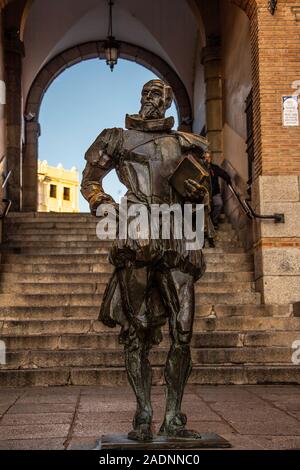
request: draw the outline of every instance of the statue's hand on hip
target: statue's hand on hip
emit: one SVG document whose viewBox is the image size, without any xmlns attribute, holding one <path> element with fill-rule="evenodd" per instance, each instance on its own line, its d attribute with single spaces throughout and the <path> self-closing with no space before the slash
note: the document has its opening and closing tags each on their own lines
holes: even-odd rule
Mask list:
<svg viewBox="0 0 300 470">
<path fill-rule="evenodd" d="M 114 206 L 117 213 L 118 213 L 118 205 L 111 196 L 105 193 L 97 193 L 90 199 L 89 204 L 92 215 L 96 216 L 97 214 L 97 210 L 100 205 L 107 204 L 112 205 Z"/>
</svg>

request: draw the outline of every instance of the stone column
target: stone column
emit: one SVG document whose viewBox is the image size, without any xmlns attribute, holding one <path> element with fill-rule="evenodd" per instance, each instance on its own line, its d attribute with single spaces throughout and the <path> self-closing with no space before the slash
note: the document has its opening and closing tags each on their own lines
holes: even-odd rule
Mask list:
<svg viewBox="0 0 300 470">
<path fill-rule="evenodd" d="M 2 158 L 6 153 L 6 133 L 5 126 L 6 96 L 5 87 L 6 89 L 5 78 L 4 64 L 3 51 L 3 41 L 2 18 L 2 12 L 0 6 L 0 162 Z M 0 164 L 0 175 L 1 177 L 5 169 L 4 164 L 4 159 Z M 2 202 L 3 195 L 2 186 L 2 180 L 0 177 L 0 202 Z"/>
<path fill-rule="evenodd" d="M 222 84 L 221 61 L 221 44 L 219 36 L 210 36 L 207 41 L 207 45 L 202 52 L 202 61 L 204 68 L 206 87 L 206 105 L 207 127 L 207 136 L 210 143 L 210 148 L 213 153 L 213 158 L 215 163 L 221 163 L 223 159 L 223 107 Z"/>
<path fill-rule="evenodd" d="M 25 131 L 25 140 L 26 144 L 24 148 L 23 171 L 23 211 L 32 212 L 37 211 L 38 203 L 37 196 L 38 198 L 38 179 L 37 175 L 38 171 L 38 139 L 40 135 L 40 126 L 38 122 L 34 121 L 26 122 Z"/>
<path fill-rule="evenodd" d="M 2 22 L 2 18 L 1 3 L 0 5 L 0 88 L 1 86 L 0 95 L 0 160 L 6 153 L 6 143 L 5 120 L 5 114 L 6 108 L 5 103 L 6 99 L 5 92 L 5 75 L 4 71 L 3 48 L 3 37 Z M 0 212 L 2 212 L 4 208 L 2 204 L 2 200 L 4 196 L 2 188 L 2 175 L 4 171 L 4 161 L 3 159 L 1 164 L 0 162 Z M 0 219 L 0 244 L 2 240 L 2 223 Z M 1 253 L 0 258 L 1 260 Z"/>
<path fill-rule="evenodd" d="M 5 54 L 6 87 L 7 91 L 7 170 L 12 170 L 12 174 L 8 184 L 7 194 L 9 199 L 12 200 L 12 210 L 17 211 L 21 210 L 22 176 L 22 163 L 21 165 L 22 153 L 21 135 L 22 129 L 22 95 L 21 86 L 22 58 L 24 55 L 24 49 L 23 44 L 19 38 L 19 32 L 16 30 L 5 31 L 5 38 L 4 42 Z"/>
</svg>

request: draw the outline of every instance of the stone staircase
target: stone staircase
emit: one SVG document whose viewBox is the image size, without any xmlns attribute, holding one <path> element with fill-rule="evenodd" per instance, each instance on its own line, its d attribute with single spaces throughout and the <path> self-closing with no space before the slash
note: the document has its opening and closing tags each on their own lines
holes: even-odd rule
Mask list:
<svg viewBox="0 0 300 470">
<path fill-rule="evenodd" d="M 5 342 L 7 353 L 6 365 L 0 365 L 0 386 L 53 385 L 117 385 L 127 383 L 122 348 L 118 343 L 118 330 L 104 327 L 97 319 L 102 296 L 112 269 L 107 260 L 109 243 L 97 240 L 95 230 L 97 220 L 87 214 L 12 213 L 6 218 L 0 270 L 0 340 Z M 231 226 L 224 219 L 218 234 L 216 249 L 205 248 L 207 271 L 196 287 L 196 312 L 192 345 L 193 369 L 189 382 L 196 384 L 211 384 L 300 383 L 300 367 L 292 364 L 292 342 L 300 338 L 300 318 L 293 317 L 290 305 L 262 305 L 260 295 L 254 289 L 252 256 L 243 251 Z M 168 335 L 165 329 L 165 338 L 161 345 L 152 351 L 151 358 L 154 373 L 153 382 L 158 385 L 163 382 L 163 366 L 168 348 Z"/>
</svg>

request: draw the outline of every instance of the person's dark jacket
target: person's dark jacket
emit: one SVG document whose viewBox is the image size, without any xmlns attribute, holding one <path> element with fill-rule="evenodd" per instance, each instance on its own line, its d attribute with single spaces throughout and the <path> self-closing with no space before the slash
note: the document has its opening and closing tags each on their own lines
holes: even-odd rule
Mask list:
<svg viewBox="0 0 300 470">
<path fill-rule="evenodd" d="M 219 181 L 219 177 L 223 179 L 227 184 L 231 184 L 231 179 L 228 173 L 220 167 L 219 166 L 212 163 L 211 162 L 210 167 L 211 182 L 212 188 L 212 196 L 216 196 L 214 195 L 221 193 Z"/>
</svg>

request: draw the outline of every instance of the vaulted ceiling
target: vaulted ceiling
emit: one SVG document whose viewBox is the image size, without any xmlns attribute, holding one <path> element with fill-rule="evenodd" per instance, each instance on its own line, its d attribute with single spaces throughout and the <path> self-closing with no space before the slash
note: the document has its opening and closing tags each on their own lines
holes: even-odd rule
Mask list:
<svg viewBox="0 0 300 470">
<path fill-rule="evenodd" d="M 114 7 L 114 34 L 117 39 L 138 45 L 158 55 L 168 63 L 178 74 L 185 85 L 188 92 L 192 97 L 195 62 L 196 55 L 200 38 L 197 20 L 188 1 L 178 0 L 153 0 L 152 2 L 136 0 L 116 0 Z M 107 34 L 108 18 L 107 0 L 35 0 L 32 4 L 27 18 L 23 36 L 26 54 L 23 63 L 23 90 L 25 98 L 38 71 L 53 57 L 64 50 L 78 44 L 93 40 L 105 39 Z"/>
</svg>

